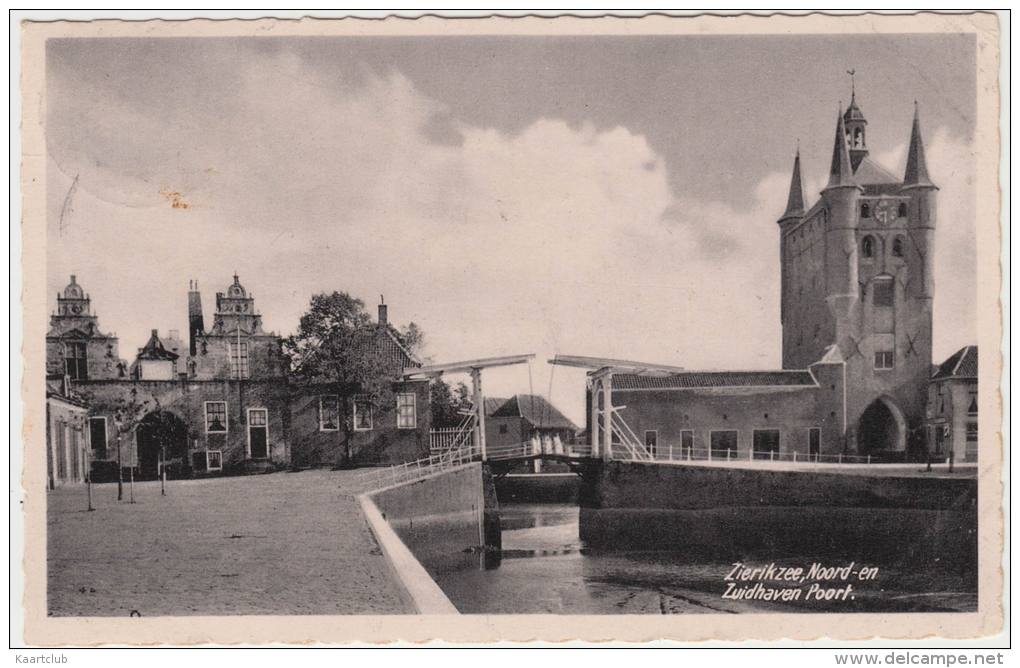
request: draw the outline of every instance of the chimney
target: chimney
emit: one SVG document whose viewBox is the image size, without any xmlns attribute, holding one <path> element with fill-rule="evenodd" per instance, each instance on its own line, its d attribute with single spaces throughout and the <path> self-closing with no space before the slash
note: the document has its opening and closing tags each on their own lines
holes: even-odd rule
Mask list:
<svg viewBox="0 0 1020 668">
<path fill-rule="evenodd" d="M 385 303 L 383 295 L 380 294 L 381 302 L 378 307 L 378 321 L 379 325 L 384 325 L 388 324 L 388 317 L 387 306 Z"/>
<path fill-rule="evenodd" d="M 189 354 L 194 357 L 197 353 L 197 346 L 198 336 L 204 334 L 204 321 L 200 293 L 198 290 L 198 281 L 196 280 L 189 283 L 188 305 L 189 327 Z"/>
</svg>

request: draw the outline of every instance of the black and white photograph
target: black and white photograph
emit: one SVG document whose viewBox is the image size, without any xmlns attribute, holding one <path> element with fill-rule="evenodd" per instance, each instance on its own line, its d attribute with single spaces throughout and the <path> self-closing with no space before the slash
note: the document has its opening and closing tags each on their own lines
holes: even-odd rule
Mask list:
<svg viewBox="0 0 1020 668">
<path fill-rule="evenodd" d="M 493 19 L 23 22 L 22 26 L 22 226 L 24 546 L 25 638 L 32 644 L 373 641 L 673 640 L 811 638 L 977 638 L 1002 629 L 1003 429 L 999 171 L 999 19 L 995 14 L 918 15 Z"/>
</svg>

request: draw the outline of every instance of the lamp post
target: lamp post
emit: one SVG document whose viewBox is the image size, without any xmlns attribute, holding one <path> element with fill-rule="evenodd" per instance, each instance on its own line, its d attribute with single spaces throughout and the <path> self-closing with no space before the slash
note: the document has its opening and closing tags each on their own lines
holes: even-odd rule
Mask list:
<svg viewBox="0 0 1020 668">
<path fill-rule="evenodd" d="M 85 448 L 86 478 L 88 502 L 88 511 L 95 511 L 93 503 L 91 472 L 91 444 Z"/>
<path fill-rule="evenodd" d="M 123 423 L 121 414 L 118 410 L 114 418 L 114 423 L 116 427 L 117 441 L 118 484 L 117 501 L 123 500 L 123 471 L 121 453 L 122 427 Z"/>
</svg>

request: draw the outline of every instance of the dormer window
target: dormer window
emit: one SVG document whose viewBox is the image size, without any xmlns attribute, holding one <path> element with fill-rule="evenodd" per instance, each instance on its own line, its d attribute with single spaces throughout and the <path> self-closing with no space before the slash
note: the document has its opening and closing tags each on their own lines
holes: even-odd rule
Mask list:
<svg viewBox="0 0 1020 668">
<path fill-rule="evenodd" d="M 870 208 L 869 204 L 865 203 L 861 205 L 861 218 L 870 218 L 871 216 Z"/>
</svg>

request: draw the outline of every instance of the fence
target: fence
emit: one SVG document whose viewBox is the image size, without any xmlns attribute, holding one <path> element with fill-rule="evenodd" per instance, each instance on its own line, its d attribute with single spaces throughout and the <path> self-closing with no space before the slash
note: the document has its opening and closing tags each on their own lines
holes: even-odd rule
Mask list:
<svg viewBox="0 0 1020 668">
<path fill-rule="evenodd" d="M 389 486 L 410 482 L 481 459 L 481 451 L 477 448 L 468 444 L 468 446 L 402 464 L 363 473 L 351 481 L 350 491 L 354 493 L 375 491 Z"/>
<path fill-rule="evenodd" d="M 628 446 L 613 442 L 613 459 L 666 462 L 702 461 L 735 462 L 745 461 L 768 462 L 851 464 L 874 464 L 883 461 L 870 455 L 832 454 L 787 452 L 781 452 L 774 450 L 752 450 L 739 451 L 735 449 L 699 448 L 676 446 L 672 444 L 659 445 L 647 453 L 648 457 L 632 457 Z"/>
</svg>

